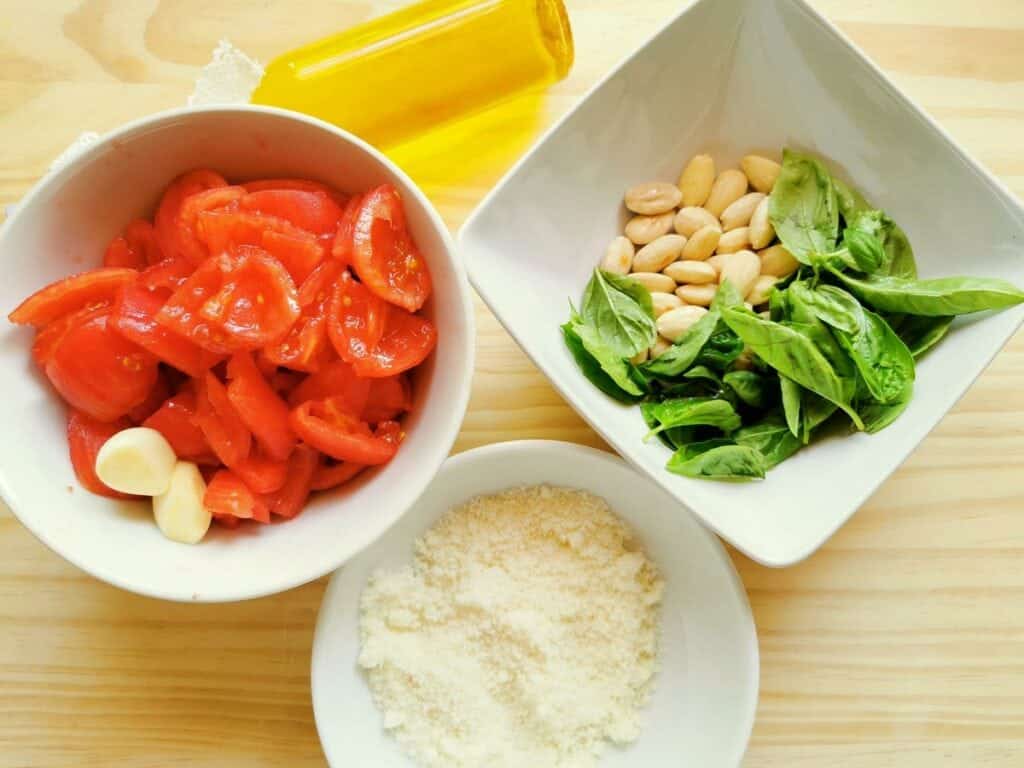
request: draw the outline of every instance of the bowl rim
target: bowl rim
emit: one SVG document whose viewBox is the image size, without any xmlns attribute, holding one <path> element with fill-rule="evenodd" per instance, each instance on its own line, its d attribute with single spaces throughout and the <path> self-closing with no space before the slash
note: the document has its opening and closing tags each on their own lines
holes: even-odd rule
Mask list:
<svg viewBox="0 0 1024 768">
<path fill-rule="evenodd" d="M 111 144 L 162 124 L 188 120 L 206 114 L 268 115 L 308 125 L 333 135 L 334 139 L 348 143 L 377 162 L 382 168 L 402 181 L 439 236 L 455 279 L 460 306 L 447 305 L 444 312 L 459 312 L 466 334 L 462 370 L 458 371 L 457 388 L 449 402 L 451 415 L 446 430 L 436 438 L 445 451 L 427 482 L 428 486 L 449 455 L 463 424 L 468 406 L 475 363 L 476 332 L 472 293 L 464 263 L 452 234 L 434 205 L 415 181 L 393 161 L 363 139 L 335 125 L 302 113 L 269 106 L 247 104 L 225 105 L 187 106 L 164 110 L 129 121 L 104 134 L 60 165 L 49 169 L 16 204 L 0 228 L 0 245 L 10 230 L 38 199 L 99 158 Z M 135 594 L 176 602 L 215 603 L 243 601 L 281 593 L 314 581 L 332 572 L 367 548 L 402 518 L 415 502 L 418 493 L 391 523 L 366 536 L 338 562 L 252 590 L 242 587 L 202 597 L 150 586 L 143 581 L 135 582 L 106 572 L 78 554 L 76 549 L 58 544 L 35 524 L 35 517 L 18 509 L 5 472 L 0 472 L 0 497 L 11 512 L 35 537 L 54 553 L 96 579 Z"/>
<path fill-rule="evenodd" d="M 564 461 L 597 461 L 618 469 L 625 469 L 640 483 L 648 483 L 646 475 L 615 453 L 568 441 L 537 439 L 522 439 L 486 444 L 449 457 L 437 472 L 432 483 L 444 482 L 446 475 L 474 470 L 475 465 L 499 461 L 510 454 L 550 451 Z M 738 753 L 733 756 L 738 766 L 749 745 L 755 723 L 760 693 L 760 648 L 756 622 L 744 584 L 722 541 L 693 514 L 684 508 L 680 514 L 689 515 L 695 524 L 697 535 L 701 536 L 725 571 L 729 588 L 740 609 L 739 623 L 747 644 L 746 655 L 751 665 L 751 684 L 742 703 L 743 713 L 740 730 L 742 737 Z M 321 668 L 327 655 L 336 652 L 326 641 L 329 606 L 335 602 L 335 593 L 341 589 L 341 578 L 344 568 L 332 573 L 319 605 L 310 656 L 310 690 L 318 738 L 329 765 L 342 765 L 342 761 L 331 759 L 340 756 L 328 751 L 325 735 L 328 728 L 324 713 L 318 708 L 319 692 L 324 683 Z M 670 499 L 672 495 L 656 484 L 655 489 Z M 355 557 L 366 556 L 365 550 Z"/>
</svg>

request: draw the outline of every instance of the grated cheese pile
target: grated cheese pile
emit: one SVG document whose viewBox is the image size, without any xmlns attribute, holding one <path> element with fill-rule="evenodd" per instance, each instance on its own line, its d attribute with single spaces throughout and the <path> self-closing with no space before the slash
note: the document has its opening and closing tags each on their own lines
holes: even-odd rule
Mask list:
<svg viewBox="0 0 1024 768">
<path fill-rule="evenodd" d="M 639 710 L 648 697 L 655 669 L 658 613 L 664 587 L 654 566 L 632 540 L 631 533 L 600 498 L 578 490 L 535 485 L 477 498 L 450 511 L 416 543 L 414 563 L 395 572 L 374 572 L 361 598 L 361 653 L 359 659 L 385 724 L 409 755 L 429 768 L 584 768 L 594 765 L 607 739 L 622 745 L 638 738 Z"/>
</svg>

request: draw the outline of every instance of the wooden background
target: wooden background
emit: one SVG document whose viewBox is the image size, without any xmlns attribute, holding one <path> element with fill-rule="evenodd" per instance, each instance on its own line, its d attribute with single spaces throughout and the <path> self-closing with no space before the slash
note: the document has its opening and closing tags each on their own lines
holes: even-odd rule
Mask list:
<svg viewBox="0 0 1024 768">
<path fill-rule="evenodd" d="M 768 570 L 734 554 L 755 612 L 762 657 L 761 700 L 745 767 L 1024 766 L 1024 337 L 1018 336 L 924 444 L 842 531 L 808 562 L 783 571 Z M 178 605 L 141 598 L 94 581 L 54 555 L 0 508 L 0 766 L 323 766 L 312 717 L 308 675 L 312 630 L 325 580 L 275 597 L 227 606 Z M 0 204 L 19 199 L 79 130 L 108 130 L 128 119 L 184 102 L 197 71 L 221 36 L 264 60 L 283 50 L 401 4 L 345 0 L 0 0 Z M 905 89 L 1019 195 L 1024 194 L 1024 2 L 1018 0 L 813 0 Z M 571 106 L 587 87 L 656 29 L 682 0 L 570 0 L 578 58 L 570 79 L 551 90 L 538 115 L 507 113 L 503 135 L 484 151 L 456 134 L 433 163 L 404 159 L 454 229 L 542 127 Z M 456 449 L 514 438 L 558 438 L 598 445 L 598 439 L 555 393 L 483 307 L 478 305 L 478 364 L 470 410 Z"/>
</svg>

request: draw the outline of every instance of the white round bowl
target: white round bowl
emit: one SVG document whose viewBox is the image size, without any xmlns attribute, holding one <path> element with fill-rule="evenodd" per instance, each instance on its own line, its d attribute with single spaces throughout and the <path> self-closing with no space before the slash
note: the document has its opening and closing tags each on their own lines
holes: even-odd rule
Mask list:
<svg viewBox="0 0 1024 768">
<path fill-rule="evenodd" d="M 652 698 L 642 716 L 643 730 L 638 740 L 626 749 L 608 748 L 599 764 L 604 768 L 675 768 L 694 765 L 703 768 L 736 768 L 742 759 L 754 720 L 759 684 L 759 658 L 755 627 L 744 589 L 722 545 L 664 490 L 611 454 L 572 444 L 550 441 L 515 441 L 482 447 L 450 458 L 407 515 L 382 538 L 333 575 L 320 609 L 313 648 L 312 691 L 316 724 L 327 759 L 332 766 L 373 766 L 377 768 L 410 768 L 413 764 L 385 731 L 365 679 L 356 662 L 360 646 L 359 597 L 370 573 L 378 568 L 395 569 L 412 561 L 413 544 L 446 510 L 477 495 L 517 486 L 543 483 L 584 489 L 602 497 L 633 530 L 665 580 L 658 669 Z"/>
<path fill-rule="evenodd" d="M 99 265 L 105 244 L 134 217 L 150 215 L 163 189 L 176 175 L 195 167 L 210 167 L 232 180 L 279 176 L 313 178 L 352 192 L 390 181 L 402 192 L 411 231 L 430 266 L 435 290 L 424 311 L 438 327 L 439 342 L 431 358 L 418 370 L 414 383 L 415 408 L 406 420 L 407 438 L 392 462 L 333 493 L 317 494 L 297 519 L 267 526 L 248 525 L 234 531 L 214 530 L 198 546 L 181 545 L 165 539 L 154 524 L 149 503 L 113 501 L 87 493 L 74 479 L 65 438 L 65 408 L 29 357 L 33 331 L 4 323 L 0 336 L 0 416 L 5 426 L 5 439 L 0 442 L 0 494 L 24 525 L 56 552 L 95 577 L 129 590 L 159 598 L 188 601 L 224 601 L 251 598 L 285 590 L 325 575 L 368 545 L 398 520 L 427 485 L 450 450 L 465 413 L 472 371 L 474 335 L 471 299 L 467 281 L 447 228 L 423 193 L 397 166 L 361 140 L 331 125 L 296 113 L 264 107 L 241 106 L 175 110 L 140 120 L 110 134 L 62 168 L 47 175 L 17 207 L 0 232 L 0 257 L 4 267 L 0 304 L 7 313 L 33 291 L 58 278 Z"/>
</svg>

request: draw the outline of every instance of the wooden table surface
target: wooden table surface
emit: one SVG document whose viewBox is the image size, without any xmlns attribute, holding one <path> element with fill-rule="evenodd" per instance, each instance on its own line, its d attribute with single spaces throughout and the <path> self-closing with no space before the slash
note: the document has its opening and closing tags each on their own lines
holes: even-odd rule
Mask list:
<svg viewBox="0 0 1024 768">
<path fill-rule="evenodd" d="M 748 592 L 759 631 L 762 669 L 759 713 L 745 767 L 1024 766 L 1024 337 L 1019 334 L 947 418 L 845 528 L 807 563 L 772 571 L 733 553 Z M 0 766 L 323 766 L 310 703 L 308 674 L 313 625 L 326 580 L 271 598 L 229 605 L 179 605 L 142 598 L 95 581 L 47 550 L 3 507 L 0 511 Z M 0 203 L 11 203 L 26 192 L 56 154 L 83 129 L 107 130 L 131 118 L 183 103 L 196 73 L 223 36 L 261 59 L 403 3 L 347 0 L 122 0 L 0 0 Z M 1009 0 L 813 0 L 913 97 L 1018 195 L 1024 195 L 1024 1 Z M 570 78 L 550 91 L 538 115 L 506 115 L 498 122 L 503 134 L 466 164 L 468 136 L 452 134 L 449 151 L 429 163 L 403 158 L 454 229 L 538 132 L 682 4 L 679 0 L 570 0 L 578 59 Z M 478 302 L 478 362 L 472 398 L 457 450 L 515 438 L 554 438 L 601 445 Z"/>
</svg>

